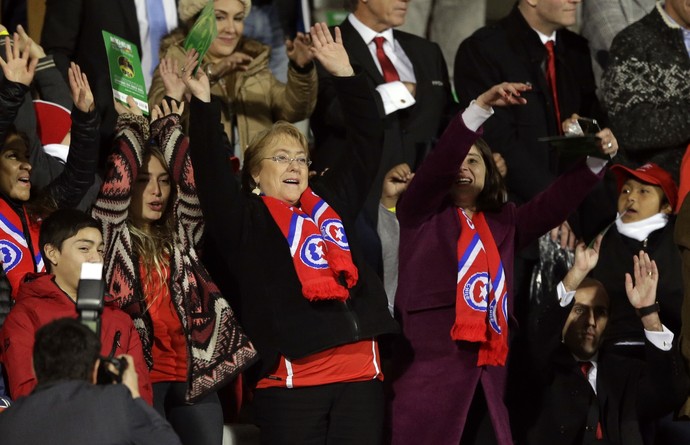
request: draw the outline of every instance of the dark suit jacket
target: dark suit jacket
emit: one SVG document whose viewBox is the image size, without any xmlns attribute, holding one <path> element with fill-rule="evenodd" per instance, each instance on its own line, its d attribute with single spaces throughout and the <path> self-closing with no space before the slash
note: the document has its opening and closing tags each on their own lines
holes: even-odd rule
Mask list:
<svg viewBox="0 0 690 445">
<path fill-rule="evenodd" d="M 411 34 L 394 30 L 394 36 L 413 64 L 417 83 L 416 92 L 416 104 L 406 109 L 397 111 L 383 118 L 381 123 L 384 127 L 384 150 L 378 177 L 371 189 L 379 196 L 383 176 L 392 166 L 405 161 L 413 168 L 433 144 L 447 122 L 449 117 L 448 110 L 452 101 L 446 63 L 437 44 Z M 340 158 L 348 154 L 345 136 L 345 127 L 341 106 L 338 100 L 331 77 L 319 65 L 319 91 L 317 105 L 311 120 L 312 127 L 316 140 L 316 151 L 314 155 L 315 168 L 333 167 Z M 384 82 L 366 44 L 347 18 L 340 26 L 344 45 L 347 50 L 352 64 L 360 67 L 364 72 L 372 89 Z"/>
<path fill-rule="evenodd" d="M 141 398 L 133 399 L 128 389 L 123 384 L 109 385 L 94 385 L 85 381 L 71 380 L 64 380 L 37 387 L 31 395 L 19 399 L 0 416 L 0 437 L 4 445 L 19 445 L 48 443 L 57 445 L 78 444 L 142 444 L 157 445 L 168 444 L 173 445 L 181 443 L 170 424 Z"/>
<path fill-rule="evenodd" d="M 538 35 L 526 22 L 516 6 L 509 15 L 497 23 L 480 29 L 460 44 L 455 60 L 454 81 L 460 104 L 467 103 L 494 85 L 503 82 L 530 82 L 533 89 L 522 96 L 528 100 L 525 106 L 496 109 L 493 117 L 486 123 L 484 137 L 493 150 L 502 154 L 508 166 L 507 182 L 512 199 L 519 203 L 526 201 L 545 189 L 563 169 L 558 169 L 556 157 L 546 142 L 538 142 L 538 138 L 557 135 L 558 129 L 552 100 L 544 72 L 546 50 Z M 573 112 L 581 116 L 597 118 L 600 122 L 604 116 L 600 109 L 595 94 L 595 85 L 587 40 L 567 30 L 557 30 L 555 52 L 559 104 L 562 119 L 569 118 Z"/>
<path fill-rule="evenodd" d="M 414 169 L 433 145 L 452 114 L 453 104 L 446 64 L 440 49 L 437 44 L 411 34 L 394 30 L 394 37 L 398 41 L 413 65 L 416 79 L 416 105 L 385 116 L 382 107 L 380 113 L 382 117 L 380 124 L 384 129 L 383 151 L 377 174 L 372 184 L 364 210 L 365 218 L 357 221 L 361 241 L 367 250 L 365 254 L 368 262 L 380 270 L 381 248 L 376 229 L 380 196 L 385 173 L 395 165 L 406 162 Z M 331 77 L 318 63 L 319 73 L 319 90 L 317 104 L 311 119 L 311 124 L 315 139 L 316 150 L 312 155 L 314 162 L 312 168 L 318 171 L 334 166 L 349 154 L 345 133 L 345 123 L 342 113 L 342 107 L 338 99 Z M 343 42 L 352 64 L 362 69 L 372 89 L 384 82 L 366 44 L 347 18 L 340 26 Z"/>
<path fill-rule="evenodd" d="M 400 378 L 393 382 L 394 396 L 392 404 L 393 443 L 458 444 L 462 435 L 465 420 L 477 385 L 481 381 L 499 444 L 512 444 L 505 401 L 506 366 L 477 366 L 478 344 L 452 341 L 450 331 L 455 319 L 458 268 L 457 245 L 461 229 L 457 209 L 447 195 L 456 177 L 459 166 L 479 134 L 468 130 L 459 116 L 451 122 L 436 148 L 427 158 L 397 205 L 397 214 L 400 224 L 399 283 L 395 302 L 396 316 L 401 322 L 411 355 L 397 357 L 396 363 L 405 368 Z M 516 250 L 531 242 L 567 217 L 604 174 L 594 175 L 583 163 L 563 174 L 545 191 L 523 206 L 507 203 L 497 212 L 485 212 L 486 219 L 498 249 L 505 272 L 508 297 L 507 307 L 510 329 L 514 329 L 513 263 Z"/>
<path fill-rule="evenodd" d="M 524 409 L 533 415 L 528 427 L 527 444 L 555 444 L 570 445 L 590 443 L 594 438 L 597 419 L 601 422 L 605 440 L 612 444 L 631 445 L 643 445 L 639 424 L 662 416 L 680 405 L 687 393 L 688 383 L 677 348 L 665 352 L 646 342 L 646 361 L 640 361 L 599 350 L 596 389 L 596 395 L 579 368 L 579 364 L 561 341 L 561 331 L 572 305 L 562 308 L 553 294 L 548 302 L 534 308 L 536 323 L 531 333 L 531 362 L 534 366 L 533 373 L 534 380 L 528 383 L 533 392 L 532 404 Z"/>
<path fill-rule="evenodd" d="M 58 67 L 66 78 L 70 60 L 78 63 L 88 78 L 101 119 L 101 163 L 105 162 L 105 155 L 109 150 L 117 116 L 113 104 L 113 96 L 105 47 L 101 31 L 105 30 L 135 44 L 141 57 L 142 52 L 134 0 L 47 0 L 44 26 L 42 31 L 41 42 L 47 54 L 52 54 Z"/>
</svg>

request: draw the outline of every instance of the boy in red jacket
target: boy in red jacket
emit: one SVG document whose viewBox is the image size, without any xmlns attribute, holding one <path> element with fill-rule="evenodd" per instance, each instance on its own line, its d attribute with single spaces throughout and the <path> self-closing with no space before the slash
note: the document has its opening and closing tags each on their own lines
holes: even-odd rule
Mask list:
<svg viewBox="0 0 690 445">
<path fill-rule="evenodd" d="M 70 209 L 60 209 L 45 219 L 41 226 L 39 241 L 41 253 L 46 263 L 47 273 L 29 273 L 22 279 L 15 302 L 0 332 L 0 359 L 7 374 L 10 394 L 13 399 L 29 394 L 37 384 L 32 364 L 32 355 L 35 332 L 42 326 L 56 319 L 66 317 L 77 318 L 76 299 L 82 264 L 86 262 L 102 263 L 104 248 L 100 225 L 97 221 L 81 211 Z M 106 306 L 102 314 L 100 339 L 102 345 L 101 352 L 102 356 L 116 356 L 127 353 L 133 357 L 138 376 L 140 396 L 148 403 L 152 404 L 152 391 L 147 367 L 144 360 L 139 337 L 129 316 L 118 309 Z"/>
</svg>

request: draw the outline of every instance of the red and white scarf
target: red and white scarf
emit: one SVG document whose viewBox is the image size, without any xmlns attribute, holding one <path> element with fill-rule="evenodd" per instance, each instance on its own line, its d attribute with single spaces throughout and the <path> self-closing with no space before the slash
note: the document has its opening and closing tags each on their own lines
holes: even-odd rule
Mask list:
<svg viewBox="0 0 690 445">
<path fill-rule="evenodd" d="M 460 341 L 479 342 L 480 344 L 477 366 L 488 365 L 501 366 L 505 365 L 508 349 L 507 303 L 508 299 L 506 277 L 497 247 L 482 212 L 475 213 L 471 219 L 462 209 L 458 209 L 461 231 L 457 246 L 458 258 L 458 268 L 456 302 L 456 319 L 451 331 L 451 339 Z"/>
<path fill-rule="evenodd" d="M 272 197 L 262 196 L 264 202 L 276 223 L 280 228 L 288 243 L 297 275 L 301 283 L 304 296 L 310 301 L 332 299 L 344 301 L 349 297 L 349 291 L 358 281 L 358 271 L 352 260 L 349 246 L 342 222 L 338 214 L 322 199 L 308 187 L 300 198 L 301 207 L 296 207 Z"/>
</svg>

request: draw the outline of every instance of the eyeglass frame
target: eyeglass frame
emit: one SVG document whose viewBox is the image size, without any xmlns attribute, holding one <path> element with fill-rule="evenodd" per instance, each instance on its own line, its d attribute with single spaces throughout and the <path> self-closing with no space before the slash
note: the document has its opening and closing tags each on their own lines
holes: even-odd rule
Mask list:
<svg viewBox="0 0 690 445">
<path fill-rule="evenodd" d="M 309 158 L 305 156 L 304 158 L 306 162 L 305 164 L 300 163 L 299 160 L 303 158 L 299 157 L 290 157 L 286 155 L 276 155 L 274 156 L 262 158 L 262 160 L 271 160 L 279 164 L 283 164 L 289 166 L 292 162 L 296 162 L 298 166 L 303 166 L 307 168 L 313 163 Z"/>
</svg>

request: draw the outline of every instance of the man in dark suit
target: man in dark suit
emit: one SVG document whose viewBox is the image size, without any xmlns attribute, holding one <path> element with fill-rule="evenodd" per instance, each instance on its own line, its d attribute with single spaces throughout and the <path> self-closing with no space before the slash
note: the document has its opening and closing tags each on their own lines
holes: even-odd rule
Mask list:
<svg viewBox="0 0 690 445">
<path fill-rule="evenodd" d="M 678 351 L 673 345 L 673 333 L 663 326 L 659 317 L 656 293 L 659 274 L 655 262 L 645 253 L 635 257 L 634 278 L 626 274 L 626 291 L 630 304 L 636 309 L 644 327 L 646 346 L 644 361 L 621 356 L 599 349 L 608 322 L 609 298 L 600 282 L 585 277 L 598 262 L 598 244 L 589 249 L 583 244 L 577 245 L 575 263 L 558 287 L 557 295 L 535 307 L 535 321 L 531 334 L 531 361 L 534 366 L 530 388 L 534 391 L 529 411 L 532 417 L 528 424 L 527 443 L 534 444 L 556 443 L 565 445 L 576 444 L 601 443 L 635 445 L 643 443 L 639 425 L 668 413 L 681 404 L 687 391 L 687 380 Z"/>
<path fill-rule="evenodd" d="M 352 64 L 361 67 L 366 74 L 370 84 L 378 92 L 377 99 L 383 119 L 381 124 L 385 129 L 383 154 L 378 174 L 365 207 L 366 224 L 360 224 L 360 236 L 369 236 L 376 246 L 368 257 L 380 256 L 380 245 L 375 231 L 378 205 L 385 173 L 396 164 L 407 163 L 413 170 L 432 146 L 452 114 L 453 103 L 445 61 L 438 45 L 419 37 L 391 29 L 404 23 L 408 0 L 348 0 L 347 4 L 352 12 L 340 26 L 343 42 Z M 346 149 L 345 130 L 341 107 L 337 99 L 332 81 L 324 70 L 319 69 L 319 93 L 316 108 L 311 119 L 317 147 L 313 155 L 315 170 L 320 171 L 346 159 L 349 154 Z"/>
<path fill-rule="evenodd" d="M 113 96 L 104 41 L 102 35 L 103 30 L 116 35 L 135 44 L 142 59 L 142 67 L 148 86 L 152 69 L 156 67 L 158 62 L 158 42 L 155 36 L 161 36 L 164 27 L 168 32 L 177 26 L 177 0 L 47 0 L 45 18 L 41 39 L 42 44 L 47 54 L 52 55 L 58 68 L 66 78 L 70 61 L 79 64 L 83 72 L 87 74 L 101 118 L 101 162 L 105 161 L 103 154 L 108 154 L 117 116 L 113 104 Z M 144 23 L 148 28 L 139 27 Z M 157 31 L 153 33 L 154 23 Z"/>
</svg>

